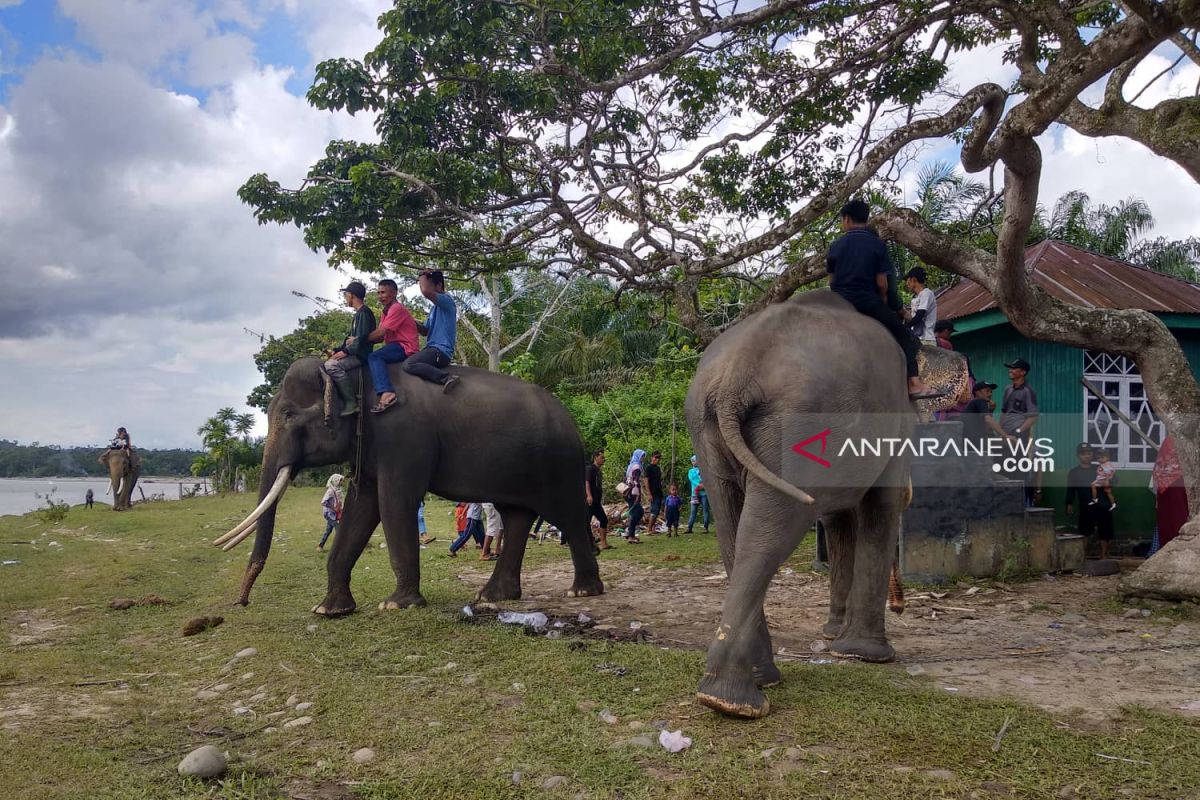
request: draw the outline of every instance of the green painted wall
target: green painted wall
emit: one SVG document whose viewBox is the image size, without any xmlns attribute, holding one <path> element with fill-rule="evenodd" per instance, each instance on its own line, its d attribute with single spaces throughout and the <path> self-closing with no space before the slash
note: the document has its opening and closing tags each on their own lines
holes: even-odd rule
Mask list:
<svg viewBox="0 0 1200 800">
<path fill-rule="evenodd" d="M 1028 381 L 1037 394 L 1040 412 L 1051 416 L 1035 428 L 1036 436 L 1052 439 L 1056 459 L 1054 475 L 1044 479 L 1043 504 L 1056 508 L 1056 525 L 1074 527 L 1074 519 L 1068 519 L 1064 508 L 1066 472 L 1076 464 L 1074 449 L 1084 436 L 1084 389 L 1079 382 L 1083 369 L 1083 351 L 1054 343 L 1028 340 L 1018 334 L 999 311 L 988 311 L 954 322 L 958 332 L 953 338 L 954 346 L 969 357 L 976 378 L 998 384 L 995 399 L 999 406 L 1003 389 L 1009 382 L 1004 362 L 1022 357 L 1032 365 Z M 1118 506 L 1115 517 L 1116 535 L 1123 539 L 1150 539 L 1154 524 L 1154 496 L 1148 489 L 1150 471 L 1125 469 L 1118 472 L 1115 494 Z M 1200 373 L 1200 316 L 1171 314 L 1162 316 L 1180 341 L 1194 374 Z"/>
</svg>

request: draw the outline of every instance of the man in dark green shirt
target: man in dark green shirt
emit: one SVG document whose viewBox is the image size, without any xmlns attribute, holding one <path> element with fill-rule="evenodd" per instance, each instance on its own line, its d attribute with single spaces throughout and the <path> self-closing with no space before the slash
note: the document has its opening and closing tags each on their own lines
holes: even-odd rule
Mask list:
<svg viewBox="0 0 1200 800">
<path fill-rule="evenodd" d="M 374 346 L 367 338 L 376 325 L 374 314 L 365 304 L 366 287 L 358 281 L 352 281 L 342 290 L 346 305 L 355 310 L 350 333 L 324 364 L 324 368 L 333 380 L 344 405 L 340 416 L 345 417 L 358 413 L 359 409 L 354 385 L 347 376 L 347 371 L 364 365 Z"/>
</svg>

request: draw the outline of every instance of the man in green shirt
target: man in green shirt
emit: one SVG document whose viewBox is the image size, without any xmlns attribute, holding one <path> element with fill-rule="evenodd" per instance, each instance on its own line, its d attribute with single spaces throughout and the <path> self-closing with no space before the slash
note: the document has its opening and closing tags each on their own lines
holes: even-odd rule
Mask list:
<svg viewBox="0 0 1200 800">
<path fill-rule="evenodd" d="M 340 347 L 335 350 L 324 364 L 324 368 L 334 382 L 344 407 L 339 416 L 346 417 L 358 413 L 359 409 L 354 385 L 347 376 L 347 371 L 364 365 L 374 346 L 367 336 L 375 329 L 376 322 L 373 312 L 365 304 L 366 287 L 358 281 L 352 281 L 342 291 L 346 305 L 355 310 L 350 332 Z"/>
</svg>

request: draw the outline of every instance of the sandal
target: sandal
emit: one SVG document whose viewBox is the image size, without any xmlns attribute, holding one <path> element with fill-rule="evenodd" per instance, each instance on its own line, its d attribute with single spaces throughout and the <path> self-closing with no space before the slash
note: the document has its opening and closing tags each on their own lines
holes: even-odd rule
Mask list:
<svg viewBox="0 0 1200 800">
<path fill-rule="evenodd" d="M 386 403 L 379 401 L 369 410 L 374 414 L 379 414 L 384 412 L 395 405 L 397 402 L 397 395 L 393 395 L 392 400 Z"/>
<path fill-rule="evenodd" d="M 494 561 L 498 560 L 499 556 L 494 554 L 490 554 L 481 556 L 481 561 Z"/>
</svg>

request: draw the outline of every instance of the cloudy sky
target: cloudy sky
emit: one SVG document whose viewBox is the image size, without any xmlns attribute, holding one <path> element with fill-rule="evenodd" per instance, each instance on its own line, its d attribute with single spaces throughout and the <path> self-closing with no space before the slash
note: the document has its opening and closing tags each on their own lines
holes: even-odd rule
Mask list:
<svg viewBox="0 0 1200 800">
<path fill-rule="evenodd" d="M 244 398 L 260 378 L 251 359 L 260 342 L 244 330 L 284 334 L 314 307 L 291 290 L 330 298 L 345 279 L 304 247 L 298 229 L 258 225 L 234 192 L 249 175 L 260 171 L 293 186 L 331 138 L 371 139 L 371 120 L 314 111 L 303 100 L 317 61 L 336 56 L 360 57 L 379 40 L 374 22 L 388 0 L 0 0 L 0 417 L 0 438 L 63 444 L 101 444 L 119 424 L 129 428 L 136 444 L 147 447 L 200 446 L 195 429 L 221 405 L 245 410 Z M 1127 142 L 1087 140 L 1058 132 L 1046 136 L 1043 198 L 1049 201 L 1070 188 L 1084 188 L 1095 200 L 1111 202 L 1136 194 L 1150 202 L 1164 236 L 1200 235 L 1200 192 L 1180 171 Z M 982 78 L 1007 82 L 997 52 L 960 59 L 956 75 L 964 89 Z M 1147 100 L 1196 86 L 1195 68 L 1189 66 L 1145 96 Z"/>
</svg>

